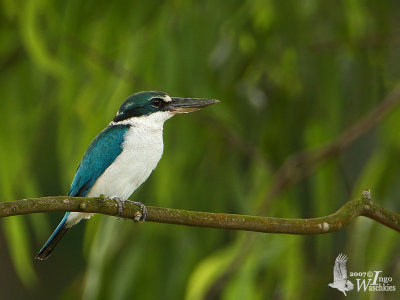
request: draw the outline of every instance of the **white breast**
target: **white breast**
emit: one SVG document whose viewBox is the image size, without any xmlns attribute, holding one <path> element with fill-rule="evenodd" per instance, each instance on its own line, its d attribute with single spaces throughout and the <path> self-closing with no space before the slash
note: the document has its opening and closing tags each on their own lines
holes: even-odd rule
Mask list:
<svg viewBox="0 0 400 300">
<path fill-rule="evenodd" d="M 96 197 L 103 193 L 107 198 L 118 197 L 123 201 L 128 199 L 133 192 L 146 180 L 154 169 L 161 158 L 163 151 L 163 124 L 166 118 L 160 118 L 154 119 L 158 113 L 152 118 L 148 117 L 144 118 L 134 118 L 124 123 L 131 125 L 125 136 L 125 140 L 122 146 L 123 150 L 115 160 L 104 172 L 97 180 L 87 195 L 89 197 Z M 67 223 L 69 227 L 74 225 L 79 222 L 82 218 L 89 218 L 94 214 L 77 213 L 73 212 L 69 215 Z"/>
<path fill-rule="evenodd" d="M 163 149 L 162 130 L 152 130 L 145 128 L 132 126 L 127 132 L 125 137 L 125 141 L 123 145 L 123 151 L 98 179 L 88 194 L 89 197 L 103 194 L 107 197 L 111 197 L 115 196 L 124 201 L 129 198 L 132 193 L 147 179 L 159 161 L 162 155 Z"/>
</svg>

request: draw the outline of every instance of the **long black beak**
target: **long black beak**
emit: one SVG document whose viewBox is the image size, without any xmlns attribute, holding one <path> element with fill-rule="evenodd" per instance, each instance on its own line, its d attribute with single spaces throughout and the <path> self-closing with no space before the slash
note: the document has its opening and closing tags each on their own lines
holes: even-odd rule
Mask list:
<svg viewBox="0 0 400 300">
<path fill-rule="evenodd" d="M 168 104 L 167 109 L 170 111 L 174 113 L 187 113 L 195 111 L 216 103 L 220 102 L 221 101 L 212 99 L 190 98 L 185 98 L 171 97 L 172 101 Z"/>
</svg>

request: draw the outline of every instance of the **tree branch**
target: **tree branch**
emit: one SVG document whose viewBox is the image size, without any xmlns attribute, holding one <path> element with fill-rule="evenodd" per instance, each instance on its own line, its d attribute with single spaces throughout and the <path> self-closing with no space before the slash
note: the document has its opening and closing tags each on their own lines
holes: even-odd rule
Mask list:
<svg viewBox="0 0 400 300">
<path fill-rule="evenodd" d="M 275 174 L 275 179 L 266 198 L 272 199 L 283 190 L 287 187 L 291 186 L 307 177 L 314 172 L 319 163 L 321 163 L 334 156 L 340 153 L 356 140 L 374 128 L 390 113 L 400 104 L 400 84 L 397 84 L 395 88 L 389 93 L 379 105 L 362 118 L 356 123 L 348 128 L 335 139 L 331 142 L 325 145 L 315 148 L 299 152 L 292 155 L 287 158 Z M 260 209 L 263 210 L 265 206 Z"/>
<path fill-rule="evenodd" d="M 297 235 L 330 233 L 340 230 L 351 223 L 357 216 L 364 216 L 395 230 L 400 232 L 400 215 L 372 203 L 369 192 L 364 191 L 362 199 L 349 201 L 333 214 L 324 217 L 305 219 L 290 219 L 219 213 L 202 212 L 147 206 L 148 214 L 147 221 L 152 222 L 202 227 L 251 231 L 269 233 L 295 234 Z M 72 211 L 88 213 L 96 213 L 113 216 L 117 216 L 117 206 L 115 201 L 102 197 L 96 198 L 57 196 L 53 197 L 33 198 L 0 203 L 0 218 L 27 214 L 59 211 L 61 212 Z M 127 202 L 122 215 L 123 218 L 138 220 L 142 218 L 140 208 Z"/>
</svg>

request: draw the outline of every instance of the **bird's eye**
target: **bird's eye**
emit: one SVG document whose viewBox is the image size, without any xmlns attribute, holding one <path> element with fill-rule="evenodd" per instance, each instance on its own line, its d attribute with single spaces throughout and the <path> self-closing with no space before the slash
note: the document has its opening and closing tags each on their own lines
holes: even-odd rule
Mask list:
<svg viewBox="0 0 400 300">
<path fill-rule="evenodd" d="M 162 106 L 163 104 L 164 103 L 162 99 L 158 98 L 153 98 L 151 101 L 151 105 L 154 107 L 158 108 Z"/>
</svg>

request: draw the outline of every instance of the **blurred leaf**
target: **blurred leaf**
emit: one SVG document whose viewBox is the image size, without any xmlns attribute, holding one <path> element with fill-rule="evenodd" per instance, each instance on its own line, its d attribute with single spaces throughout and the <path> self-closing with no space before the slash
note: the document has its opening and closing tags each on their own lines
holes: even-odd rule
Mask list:
<svg viewBox="0 0 400 300">
<path fill-rule="evenodd" d="M 235 255 L 237 253 L 234 245 L 219 250 L 201 261 L 193 272 L 188 280 L 188 283 L 186 291 L 185 299 L 195 300 L 200 299 L 204 299 L 208 290 L 213 283 L 226 269 L 232 261 L 232 259 Z"/>
<path fill-rule="evenodd" d="M 15 217 L 2 220 L 2 224 L 5 231 L 11 257 L 15 266 L 17 272 L 24 284 L 31 287 L 37 282 L 37 278 L 35 273 L 33 267 L 32 261 L 34 256 L 32 254 L 31 248 L 28 243 L 29 237 L 24 220 L 20 216 L 20 218 Z"/>
</svg>

